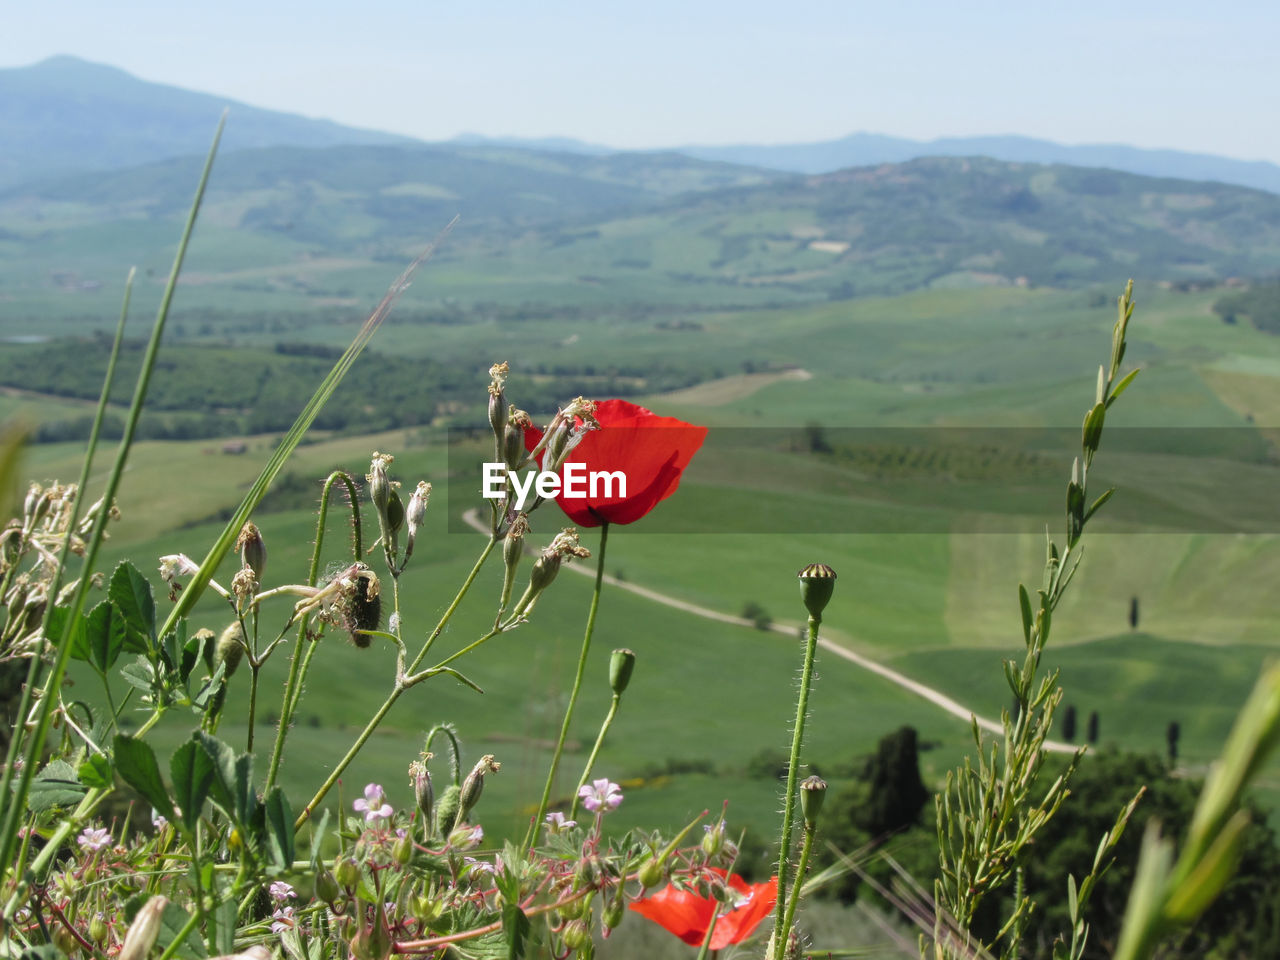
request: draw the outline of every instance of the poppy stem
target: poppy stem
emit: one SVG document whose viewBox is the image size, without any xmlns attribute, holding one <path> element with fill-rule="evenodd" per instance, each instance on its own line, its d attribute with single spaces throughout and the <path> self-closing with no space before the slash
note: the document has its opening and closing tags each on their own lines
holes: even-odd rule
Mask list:
<svg viewBox="0 0 1280 960">
<path fill-rule="evenodd" d="M 779 856 L 775 930 L 772 937 L 773 957 L 777 960 L 782 959 L 789 933 L 790 917 L 794 915 L 794 908 L 788 913 L 786 899 L 790 851 L 795 808 L 797 774 L 805 724 L 820 621 L 820 616 L 810 615 L 796 717 L 793 730 L 793 741 L 789 761 Z"/>
<path fill-rule="evenodd" d="M 800 895 L 801 888 L 811 855 L 815 831 L 814 827 L 807 819 L 804 825 L 804 835 L 803 844 L 791 897 L 786 906 L 786 914 L 784 920 L 783 929 L 789 933 L 792 927 Z"/>
<path fill-rule="evenodd" d="M 594 589 L 574 683 L 566 710 L 537 813 L 531 823 L 524 845 L 526 851 L 531 850 L 546 813 L 574 709 L 581 688 L 598 609 L 602 586 L 609 522 L 604 520 L 601 525 L 601 535 Z"/>
</svg>

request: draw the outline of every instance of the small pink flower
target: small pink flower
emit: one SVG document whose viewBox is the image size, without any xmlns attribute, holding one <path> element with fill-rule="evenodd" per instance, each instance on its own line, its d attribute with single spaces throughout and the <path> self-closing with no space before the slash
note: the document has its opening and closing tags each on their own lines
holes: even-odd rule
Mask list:
<svg viewBox="0 0 1280 960">
<path fill-rule="evenodd" d="M 386 802 L 383 789 L 379 784 L 371 783 L 366 786 L 363 799 L 358 799 L 353 802 L 353 808 L 358 812 L 364 812 L 366 823 L 370 823 L 380 819 L 390 818 L 394 812 L 393 808 Z"/>
<path fill-rule="evenodd" d="M 605 778 L 595 780 L 589 785 L 585 785 L 579 789 L 578 795 L 581 799 L 584 807 L 591 812 L 599 812 L 616 809 L 623 800 L 623 795 L 618 785 Z"/>
<path fill-rule="evenodd" d="M 111 836 L 108 830 L 101 828 L 90 828 L 86 827 L 82 833 L 77 839 L 79 846 L 86 850 L 95 852 L 100 850 L 111 842 Z"/>
<path fill-rule="evenodd" d="M 278 903 L 283 903 L 297 896 L 295 889 L 289 884 L 283 881 L 276 881 L 269 885 L 269 893 L 272 899 Z"/>
</svg>

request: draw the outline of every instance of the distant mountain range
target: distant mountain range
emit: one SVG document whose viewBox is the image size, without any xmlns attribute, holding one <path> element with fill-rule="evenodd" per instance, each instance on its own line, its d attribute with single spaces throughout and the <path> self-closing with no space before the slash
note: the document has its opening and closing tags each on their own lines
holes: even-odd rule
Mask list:
<svg viewBox="0 0 1280 960">
<path fill-rule="evenodd" d="M 233 108 L 221 152 L 276 146 L 307 147 L 422 144 L 408 137 L 344 126 L 330 121 L 257 108 L 216 96 L 140 80 L 120 69 L 60 55 L 28 67 L 0 69 L 0 188 L 77 172 L 117 169 L 205 152 L 217 117 L 225 106 Z M 747 176 L 759 178 L 764 170 L 810 174 L 938 156 L 985 156 L 1004 161 L 1099 167 L 1152 176 L 1231 183 L 1280 194 L 1280 165 L 1170 150 L 1152 150 L 1123 145 L 1067 145 L 1019 136 L 988 136 L 920 141 L 868 133 L 855 133 L 839 139 L 807 144 L 713 146 L 691 145 L 660 153 L 751 168 Z M 637 169 L 652 151 L 623 151 L 566 137 L 528 139 L 464 134 L 434 147 L 465 151 L 501 149 L 510 157 L 514 152 L 600 157 L 622 154 L 635 157 Z"/>
<path fill-rule="evenodd" d="M 0 187 L 79 171 L 117 169 L 184 155 L 203 154 L 208 150 L 215 125 L 224 108 L 233 108 L 222 145 L 226 151 L 280 145 L 318 147 L 345 144 L 406 144 L 411 138 L 343 126 L 333 122 L 257 108 L 222 97 L 144 81 L 122 70 L 68 56 L 56 56 L 25 68 L 0 69 Z"/>
</svg>

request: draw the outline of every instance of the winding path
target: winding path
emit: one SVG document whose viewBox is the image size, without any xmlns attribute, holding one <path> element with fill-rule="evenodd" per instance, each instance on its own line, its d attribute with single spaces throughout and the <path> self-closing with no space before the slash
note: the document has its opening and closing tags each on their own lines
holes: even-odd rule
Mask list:
<svg viewBox="0 0 1280 960">
<path fill-rule="evenodd" d="M 820 635 L 818 642 L 820 648 L 834 655 L 885 679 L 918 696 L 968 724 L 976 721 L 979 727 L 991 733 L 1004 734 L 1000 723 L 979 715 L 935 688 L 910 678 L 841 644 Z M 603 580 L 611 586 L 678 610 L 712 621 L 752 629 L 758 629 L 753 620 L 727 614 L 696 604 L 605 574 Z M 474 529 L 487 536 L 490 529 L 480 520 L 478 510 L 472 509 L 463 513 L 463 520 Z M 1071 754 L 1080 749 L 1077 745 L 1047 739 L 1043 747 L 1050 752 Z M 797 626 L 771 623 L 769 627 L 771 631 L 791 637 L 796 636 Z M 561 568 L 594 578 L 596 571 L 584 565 L 566 564 Z"/>
</svg>

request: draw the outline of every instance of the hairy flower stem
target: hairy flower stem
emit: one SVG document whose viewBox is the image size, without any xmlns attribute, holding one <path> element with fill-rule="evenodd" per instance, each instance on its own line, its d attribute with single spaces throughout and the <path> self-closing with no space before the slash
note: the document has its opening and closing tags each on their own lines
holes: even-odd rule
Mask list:
<svg viewBox="0 0 1280 960">
<path fill-rule="evenodd" d="M 581 688 L 597 614 L 602 586 L 609 524 L 606 520 L 601 526 L 601 535 L 594 589 L 575 679 L 537 813 L 531 822 L 523 847 L 526 851 L 531 849 L 536 839 L 538 830 L 545 816 L 577 699 Z"/>
<path fill-rule="evenodd" d="M 803 668 L 793 732 L 793 739 L 789 761 L 780 844 L 778 871 L 778 887 L 775 928 L 772 939 L 774 960 L 782 960 L 790 927 L 790 916 L 794 914 L 794 908 L 789 915 L 787 909 L 787 887 L 790 851 L 797 789 L 796 783 L 810 691 L 819 629 L 821 617 L 811 615 L 808 620 L 808 628 Z"/>
<path fill-rule="evenodd" d="M 401 695 L 413 686 L 414 682 L 406 682 L 406 675 L 398 676 L 390 694 L 340 761 L 296 820 L 295 830 L 301 828 L 369 739 Z M 440 635 L 465 596 L 494 547 L 497 541 L 491 538 L 451 604 L 409 668 L 408 673 L 413 673 L 436 638 Z"/>
<path fill-rule="evenodd" d="M 782 930 L 789 933 L 792 928 L 800 896 L 800 892 L 808 866 L 811 855 L 816 830 L 807 820 L 804 825 L 804 839 L 794 884 L 790 897 L 786 905 L 786 913 L 783 924 Z"/>
<path fill-rule="evenodd" d="M 601 727 L 585 766 L 574 795 L 568 819 L 572 819 L 576 816 L 579 800 L 578 791 L 587 784 L 599 751 L 616 715 L 620 702 L 620 695 L 615 693 L 612 698 L 610 707 Z"/>
</svg>

